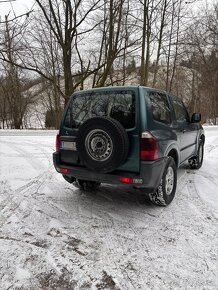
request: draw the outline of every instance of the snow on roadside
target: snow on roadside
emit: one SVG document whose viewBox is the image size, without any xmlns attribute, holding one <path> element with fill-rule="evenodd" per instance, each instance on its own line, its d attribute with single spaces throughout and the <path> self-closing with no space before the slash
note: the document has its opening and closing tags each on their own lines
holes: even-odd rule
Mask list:
<svg viewBox="0 0 218 290">
<path fill-rule="evenodd" d="M 208 127 L 205 127 L 206 142 L 205 147 L 205 154 L 204 163 L 202 167 L 199 171 L 195 176 L 196 187 L 200 196 L 204 202 L 209 204 L 209 205 L 213 210 L 214 216 L 215 214 L 218 220 L 218 126 L 212 126 Z"/>
<path fill-rule="evenodd" d="M 69 184 L 53 169 L 52 155 L 55 145 L 55 131 L 19 131 L 9 132 L 0 130 L 0 279 L 0 289 L 24 290 L 113 289 L 218 289 L 218 225 L 217 209 L 218 181 L 217 159 L 218 155 L 218 128 L 206 127 L 206 153 L 203 167 L 198 171 L 192 171 L 184 166 L 179 172 L 180 176 L 176 198 L 170 206 L 163 208 L 146 203 L 143 195 L 133 190 L 127 190 L 120 187 L 103 185 L 97 192 L 84 192 Z"/>
</svg>

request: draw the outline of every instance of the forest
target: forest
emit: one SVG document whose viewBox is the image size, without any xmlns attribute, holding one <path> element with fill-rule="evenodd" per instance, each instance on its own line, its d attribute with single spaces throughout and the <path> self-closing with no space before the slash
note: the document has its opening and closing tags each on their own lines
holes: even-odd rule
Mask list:
<svg viewBox="0 0 218 290">
<path fill-rule="evenodd" d="M 158 88 L 176 95 L 182 99 L 187 106 L 190 113 L 201 112 L 203 123 L 218 124 L 218 4 L 212 1 L 184 0 L 36 0 L 29 11 L 22 14 L 11 13 L 0 18 L 0 128 L 18 129 L 39 127 L 44 128 L 58 128 L 63 110 L 70 97 L 75 91 L 95 87 L 123 85 L 140 85 Z M 35 115 L 38 121 L 37 126 L 31 122 L 31 115 Z M 4 3 L 0 0 L 0 8 Z"/>
</svg>

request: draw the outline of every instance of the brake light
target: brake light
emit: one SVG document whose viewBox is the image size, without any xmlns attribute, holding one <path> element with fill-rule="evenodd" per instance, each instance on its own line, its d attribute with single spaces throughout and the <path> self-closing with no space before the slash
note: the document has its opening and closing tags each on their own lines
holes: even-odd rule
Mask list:
<svg viewBox="0 0 218 290">
<path fill-rule="evenodd" d="M 57 134 L 56 137 L 56 152 L 59 152 L 60 150 L 59 138 L 59 134 Z"/>
<path fill-rule="evenodd" d="M 120 177 L 119 181 L 120 179 L 120 182 L 125 183 L 132 184 L 133 182 L 133 178 L 125 177 Z"/>
<path fill-rule="evenodd" d="M 120 182 L 130 184 L 141 184 L 143 183 L 143 179 L 139 178 L 124 177 L 120 177 L 119 180 Z"/>
<path fill-rule="evenodd" d="M 140 159 L 146 161 L 144 160 L 148 161 L 155 160 L 159 158 L 158 153 L 158 142 L 156 138 L 148 131 L 145 131 L 141 133 L 140 148 Z"/>
<path fill-rule="evenodd" d="M 63 174 L 68 174 L 69 173 L 69 169 L 67 168 L 61 168 L 60 167 L 59 172 Z"/>
</svg>

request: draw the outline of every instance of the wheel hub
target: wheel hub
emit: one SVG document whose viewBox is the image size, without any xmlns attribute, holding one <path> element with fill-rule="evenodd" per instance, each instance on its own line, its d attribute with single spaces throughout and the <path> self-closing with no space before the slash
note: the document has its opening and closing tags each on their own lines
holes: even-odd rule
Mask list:
<svg viewBox="0 0 218 290">
<path fill-rule="evenodd" d="M 99 129 L 95 129 L 95 130 L 90 131 L 85 140 L 85 145 L 87 152 L 92 159 L 96 161 L 106 161 L 111 155 L 113 151 L 113 145 L 112 140 L 108 133 L 104 131 Z"/>
<path fill-rule="evenodd" d="M 168 167 L 165 179 L 165 184 L 166 194 L 169 195 L 171 194 L 173 189 L 174 183 L 174 172 L 172 167 Z"/>
</svg>

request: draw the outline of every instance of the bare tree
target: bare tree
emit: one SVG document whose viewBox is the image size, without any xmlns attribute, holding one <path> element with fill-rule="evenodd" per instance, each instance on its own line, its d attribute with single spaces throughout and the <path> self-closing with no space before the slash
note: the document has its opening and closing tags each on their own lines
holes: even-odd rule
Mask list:
<svg viewBox="0 0 218 290">
<path fill-rule="evenodd" d="M 153 13 L 154 11 L 153 7 L 154 5 L 154 0 L 144 0 L 143 3 L 143 13 L 142 40 L 141 59 L 141 67 L 140 71 L 141 77 L 140 84 L 143 85 L 147 85 L 148 81 L 149 64 L 150 56 L 150 39 L 152 27 L 151 26 Z"/>
<path fill-rule="evenodd" d="M 22 33 L 22 38 L 23 46 L 25 46 L 25 53 L 19 55 L 18 60 L 14 65 L 37 73 L 49 81 L 54 83 L 62 94 L 66 103 L 73 92 L 80 83 L 73 84 L 74 73 L 72 71 L 72 63 L 73 51 L 75 48 L 75 42 L 79 35 L 82 35 L 94 28 L 90 26 L 85 32 L 82 27 L 86 18 L 99 7 L 101 0 L 96 0 L 90 1 L 81 0 L 73 2 L 69 0 L 52 0 L 46 1 L 40 0 L 36 0 L 45 21 L 45 24 L 51 31 L 53 42 L 57 43 L 61 52 L 61 59 L 59 60 L 62 65 L 64 84 L 64 91 L 56 84 L 55 80 L 44 71 L 41 59 L 38 55 L 37 47 L 32 47 L 28 44 L 31 40 L 30 33 L 26 34 Z M 5 53 L 1 50 L 1 59 L 7 62 L 10 62 Z M 85 75 L 86 77 L 92 73 L 92 71 Z"/>
<path fill-rule="evenodd" d="M 120 81 L 122 84 L 126 78 L 123 74 L 126 72 L 122 70 L 125 65 L 127 58 L 136 47 L 138 42 L 139 37 L 135 37 L 136 33 L 136 21 L 130 13 L 131 7 L 130 8 L 131 3 L 128 1 L 109 0 L 104 2 L 103 12 L 101 11 L 102 18 L 99 24 L 99 30 L 96 35 L 99 35 L 99 47 L 95 55 L 99 68 L 94 75 L 93 80 L 93 87 L 95 86 L 100 87 L 106 84 L 108 85 L 118 81 L 117 77 L 119 75 Z M 119 70 L 122 71 L 122 76 L 117 72 L 117 76 L 114 73 L 115 70 Z M 122 67 L 119 66 L 122 64 Z"/>
<path fill-rule="evenodd" d="M 192 70 L 193 74 L 192 83 L 192 91 L 190 103 L 190 111 L 201 111 L 203 116 L 203 120 L 213 120 L 213 123 L 217 124 L 218 108 L 218 98 L 217 94 L 218 88 L 218 57 L 217 18 L 218 5 L 215 5 L 211 10 L 202 7 L 202 13 L 194 22 L 187 32 L 184 41 L 184 50 L 186 53 L 186 60 L 182 61 L 184 66 Z"/>
<path fill-rule="evenodd" d="M 16 60 L 15 52 L 17 48 L 15 39 L 17 32 L 16 26 L 10 26 L 7 20 L 7 15 L 5 18 L 5 29 L 3 38 L 4 48 L 5 53 L 9 62 L 2 64 L 4 71 L 4 76 L 2 79 L 2 89 L 3 101 L 2 105 L 3 119 L 3 127 L 4 125 L 5 117 L 10 123 L 11 128 L 19 129 L 22 127 L 24 114 L 29 103 L 31 101 L 29 97 L 25 97 L 23 92 L 25 87 L 25 82 L 24 78 L 20 69 L 13 64 Z"/>
<path fill-rule="evenodd" d="M 157 79 L 158 68 L 161 54 L 161 49 L 163 45 L 163 41 L 164 29 L 166 25 L 166 19 L 167 9 L 170 2 L 169 0 L 164 0 L 161 7 L 161 11 L 160 28 L 158 34 L 158 41 L 157 54 L 155 64 L 154 74 L 153 81 L 153 87 L 155 87 Z"/>
</svg>

